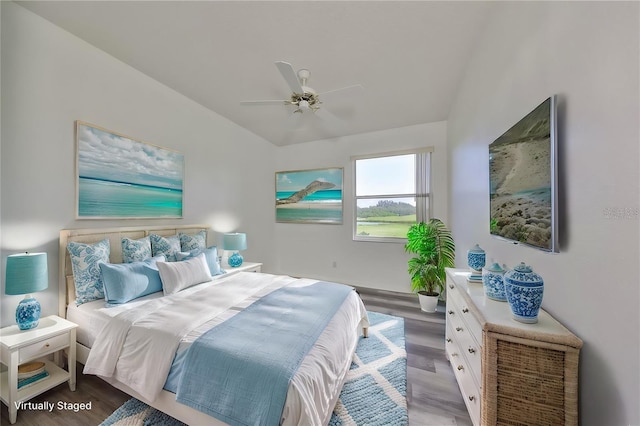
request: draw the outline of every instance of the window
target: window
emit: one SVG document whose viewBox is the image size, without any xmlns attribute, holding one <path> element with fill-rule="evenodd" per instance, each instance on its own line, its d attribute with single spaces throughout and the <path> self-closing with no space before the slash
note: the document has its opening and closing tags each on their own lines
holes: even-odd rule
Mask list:
<svg viewBox="0 0 640 426">
<path fill-rule="evenodd" d="M 430 149 L 383 154 L 364 157 L 353 157 L 355 174 L 355 189 L 354 240 L 371 241 L 388 241 L 405 242 L 408 228 L 416 222 L 429 220 L 430 164 Z"/>
</svg>

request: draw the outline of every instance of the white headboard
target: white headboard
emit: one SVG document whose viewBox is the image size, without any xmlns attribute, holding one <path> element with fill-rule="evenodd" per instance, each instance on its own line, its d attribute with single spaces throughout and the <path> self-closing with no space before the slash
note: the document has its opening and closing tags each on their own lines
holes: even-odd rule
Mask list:
<svg viewBox="0 0 640 426">
<path fill-rule="evenodd" d="M 59 316 L 66 318 L 66 309 L 69 301 L 75 299 L 75 287 L 70 258 L 67 248 L 68 242 L 94 243 L 109 238 L 110 246 L 110 263 L 122 263 L 121 239 L 125 237 L 132 239 L 140 239 L 152 233 L 163 236 L 170 236 L 179 233 L 194 234 L 202 230 L 209 231 L 212 227 L 208 225 L 196 224 L 198 225 L 166 225 L 110 228 L 68 229 L 60 231 L 59 244 Z"/>
</svg>

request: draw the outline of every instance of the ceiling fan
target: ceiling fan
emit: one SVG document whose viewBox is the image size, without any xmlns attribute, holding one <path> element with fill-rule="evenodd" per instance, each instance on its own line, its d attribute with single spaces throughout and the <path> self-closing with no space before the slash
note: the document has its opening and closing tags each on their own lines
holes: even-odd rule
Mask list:
<svg viewBox="0 0 640 426">
<path fill-rule="evenodd" d="M 321 115 L 324 114 L 321 105 L 325 105 L 326 100 L 335 100 L 339 97 L 357 94 L 363 90 L 363 86 L 358 84 L 337 89 L 318 94 L 313 88 L 306 86 L 311 72 L 307 69 L 301 69 L 296 73 L 290 63 L 278 61 L 276 65 L 292 92 L 289 98 L 284 100 L 264 100 L 240 101 L 244 105 L 283 105 L 287 106 L 292 105 L 297 108 L 292 112 L 302 114 L 308 111 Z"/>
</svg>

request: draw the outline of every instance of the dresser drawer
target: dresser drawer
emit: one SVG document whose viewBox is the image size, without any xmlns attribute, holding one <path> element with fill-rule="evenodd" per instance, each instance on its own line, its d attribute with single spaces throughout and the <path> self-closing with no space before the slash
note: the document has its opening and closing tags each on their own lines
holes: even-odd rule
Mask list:
<svg viewBox="0 0 640 426">
<path fill-rule="evenodd" d="M 20 364 L 29 360 L 40 357 L 69 346 L 69 332 L 62 334 L 24 346 L 19 351 L 19 362 Z"/>
<path fill-rule="evenodd" d="M 473 374 L 466 359 L 461 352 L 460 346 L 455 344 L 455 340 L 447 344 L 446 348 L 449 359 L 461 391 L 462 396 L 467 407 L 470 416 L 474 425 L 480 425 L 481 404 L 480 399 L 480 389 L 477 383 L 473 378 Z"/>
<path fill-rule="evenodd" d="M 466 359 L 471 370 L 471 372 L 474 376 L 477 383 L 481 383 L 481 348 L 471 336 L 468 332 L 461 332 L 458 338 L 458 344 L 462 353 Z"/>
<path fill-rule="evenodd" d="M 482 339 L 482 328 L 479 322 L 475 317 L 462 295 L 460 294 L 460 290 L 451 284 L 447 290 L 447 314 L 451 308 L 451 310 L 457 311 L 457 316 L 466 323 L 466 327 L 473 336 L 480 343 Z M 449 305 L 450 301 L 454 306 Z M 453 289 L 449 288 L 453 286 Z"/>
<path fill-rule="evenodd" d="M 481 383 L 481 345 L 475 339 L 468 330 L 465 322 L 459 318 L 451 318 L 457 315 L 456 310 L 452 316 L 447 310 L 447 314 L 451 317 L 447 319 L 447 338 L 449 339 L 458 346 L 458 353 L 465 357 L 470 368 L 470 374 L 473 374 L 477 383 Z"/>
</svg>

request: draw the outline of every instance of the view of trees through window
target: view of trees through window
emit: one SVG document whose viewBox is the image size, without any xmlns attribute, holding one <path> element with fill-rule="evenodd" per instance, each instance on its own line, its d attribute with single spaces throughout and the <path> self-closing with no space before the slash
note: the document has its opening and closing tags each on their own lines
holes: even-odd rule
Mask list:
<svg viewBox="0 0 640 426">
<path fill-rule="evenodd" d="M 415 200 L 411 203 L 403 201 L 398 201 L 390 199 L 383 199 L 378 201 L 375 205 L 364 207 L 357 206 L 357 229 L 356 234 L 362 236 L 393 237 L 404 238 L 409 227 L 416 222 L 416 211 Z"/>
<path fill-rule="evenodd" d="M 356 214 L 354 238 L 358 240 L 367 240 L 404 239 L 410 226 L 418 221 L 428 220 L 428 176 L 429 152 L 416 152 L 414 153 L 391 154 L 367 158 L 355 159 L 356 181 L 355 190 Z"/>
</svg>

